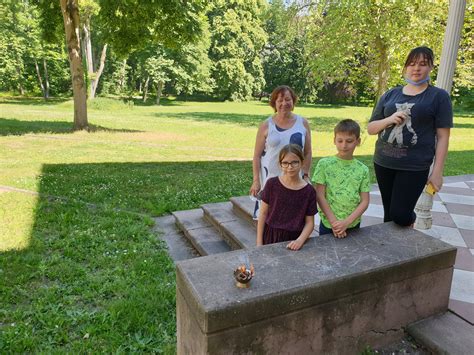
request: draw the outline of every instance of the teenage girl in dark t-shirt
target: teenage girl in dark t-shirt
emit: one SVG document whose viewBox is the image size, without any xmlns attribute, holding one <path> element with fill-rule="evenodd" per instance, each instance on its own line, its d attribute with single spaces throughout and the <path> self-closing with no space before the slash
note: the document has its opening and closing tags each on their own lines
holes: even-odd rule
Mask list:
<svg viewBox="0 0 474 355">
<path fill-rule="evenodd" d="M 287 247 L 292 250 L 299 250 L 313 231 L 314 225 L 314 216 L 317 212 L 316 193 L 313 187 L 301 177 L 301 170 L 303 162 L 303 152 L 300 146 L 295 144 L 290 144 L 283 147 L 279 154 L 279 164 L 282 172 L 280 176 L 271 178 L 267 181 L 261 195 L 261 202 L 257 228 L 257 246 L 286 241 L 290 241 Z"/>
<path fill-rule="evenodd" d="M 369 134 L 378 134 L 374 156 L 374 166 L 384 208 L 384 221 L 393 221 L 399 225 L 406 226 L 412 225 L 416 218 L 414 211 L 416 203 L 426 184 L 430 182 L 436 191 L 441 190 L 443 170 L 448 148 L 450 129 L 453 125 L 452 107 L 449 95 L 445 90 L 431 86 L 429 82 L 429 75 L 433 67 L 434 56 L 432 50 L 426 47 L 417 47 L 410 52 L 406 60 L 403 72 L 407 84 L 402 87 L 397 87 L 386 92 L 379 100 L 373 112 L 367 129 Z M 435 157 L 433 169 L 430 175 L 430 167 Z"/>
</svg>

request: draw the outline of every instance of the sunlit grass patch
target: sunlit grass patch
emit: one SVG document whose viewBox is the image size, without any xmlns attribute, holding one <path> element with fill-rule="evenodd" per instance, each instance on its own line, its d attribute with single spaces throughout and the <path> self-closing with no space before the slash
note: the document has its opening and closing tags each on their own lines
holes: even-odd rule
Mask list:
<svg viewBox="0 0 474 355">
<path fill-rule="evenodd" d="M 16 192 L 0 191 L 0 253 L 11 250 L 21 250 L 27 248 L 30 243 L 30 237 L 35 216 L 35 206 L 37 201 L 37 197 L 33 195 Z"/>
<path fill-rule="evenodd" d="M 149 230 L 151 222 L 149 218 L 98 207 L 89 207 L 83 204 L 41 198 L 36 209 L 35 221 L 30 244 L 20 252 L 5 252 L 0 255 L 1 284 L 0 301 L 0 352 L 4 353 L 99 352 L 121 351 L 126 352 L 148 351 L 159 352 L 174 348 L 175 336 L 174 292 L 175 288 L 174 269 L 164 246 Z"/>
</svg>

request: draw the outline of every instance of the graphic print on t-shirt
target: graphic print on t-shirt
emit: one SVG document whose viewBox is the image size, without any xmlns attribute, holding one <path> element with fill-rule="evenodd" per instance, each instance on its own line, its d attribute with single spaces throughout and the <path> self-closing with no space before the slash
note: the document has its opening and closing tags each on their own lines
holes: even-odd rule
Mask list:
<svg viewBox="0 0 474 355">
<path fill-rule="evenodd" d="M 417 145 L 417 135 L 412 126 L 411 117 L 411 109 L 415 104 L 406 102 L 401 104 L 397 103 L 395 104 L 396 106 L 397 112 L 402 112 L 406 113 L 407 117 L 402 123 L 398 125 L 390 126 L 392 128 L 386 141 L 388 143 L 395 147 L 399 148 L 408 147 L 408 144 L 404 144 L 403 137 L 404 139 L 403 131 L 404 127 L 413 135 L 410 141 L 410 145 Z M 386 132 L 389 127 L 388 127 L 382 131 L 382 138 L 386 133 Z"/>
</svg>

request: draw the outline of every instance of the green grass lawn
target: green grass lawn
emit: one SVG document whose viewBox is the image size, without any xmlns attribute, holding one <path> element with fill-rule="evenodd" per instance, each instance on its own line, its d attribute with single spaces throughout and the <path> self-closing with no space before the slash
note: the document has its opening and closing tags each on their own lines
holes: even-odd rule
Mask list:
<svg viewBox="0 0 474 355">
<path fill-rule="evenodd" d="M 149 106 L 134 102 L 101 98 L 89 103 L 89 121 L 92 125 L 92 132 L 71 132 L 72 108 L 71 100 L 57 100 L 46 103 L 39 99 L 4 98 L 0 98 L 0 185 L 36 191 L 39 195 L 0 190 L 0 353 L 35 352 L 152 352 L 174 353 L 175 348 L 175 293 L 174 267 L 163 246 L 150 231 L 152 217 L 178 210 L 196 208 L 202 203 L 223 201 L 232 196 L 247 194 L 251 181 L 251 160 L 257 127 L 272 111 L 264 102 L 238 103 L 164 101 L 162 106 Z M 320 157 L 334 154 L 332 128 L 341 118 L 353 118 L 360 122 L 364 130 L 372 108 L 343 106 L 299 105 L 295 111 L 309 119 L 312 129 L 314 164 Z M 474 112 L 456 114 L 445 175 L 474 174 Z M 375 137 L 364 134 L 356 155 L 370 167 Z"/>
</svg>

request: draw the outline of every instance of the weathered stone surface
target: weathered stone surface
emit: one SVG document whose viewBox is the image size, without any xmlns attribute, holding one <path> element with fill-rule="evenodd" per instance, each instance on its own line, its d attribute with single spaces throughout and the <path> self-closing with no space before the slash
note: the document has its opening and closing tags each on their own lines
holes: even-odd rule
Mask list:
<svg viewBox="0 0 474 355">
<path fill-rule="evenodd" d="M 199 253 L 199 254 L 205 256 L 230 251 L 231 249 L 228 243 L 222 238 L 220 233 L 213 228 L 209 221 L 204 218 L 204 214 L 202 209 L 191 210 L 174 212 L 173 214 L 176 220 L 176 224 L 181 230 L 189 241 Z"/>
<path fill-rule="evenodd" d="M 408 333 L 433 352 L 437 354 L 444 354 L 459 355 L 472 354 L 474 351 L 474 326 L 457 316 L 449 312 L 443 314 L 431 317 L 427 319 L 414 323 L 407 328 Z"/>
<path fill-rule="evenodd" d="M 235 213 L 232 203 L 229 202 L 201 205 L 203 210 L 205 219 L 220 233 L 222 237 L 231 247 L 234 250 L 255 246 L 256 234 L 256 230 L 242 216 Z M 233 229 L 235 225 L 236 229 Z"/>
<path fill-rule="evenodd" d="M 203 218 L 203 213 L 202 209 L 195 209 L 191 210 L 187 210 L 174 212 L 172 214 L 176 219 L 176 223 L 180 229 L 184 231 L 198 228 L 211 227 L 210 223 Z"/>
<path fill-rule="evenodd" d="M 233 221 L 239 218 L 235 215 L 232 208 L 232 203 L 228 202 L 222 202 L 220 203 L 205 204 L 201 206 L 203 211 L 205 219 L 217 228 L 218 228 L 221 223 Z"/>
<path fill-rule="evenodd" d="M 402 327 L 417 320 L 445 311 L 447 307 L 456 249 L 440 241 L 413 230 L 387 223 L 360 229 L 344 240 L 326 236 L 313 238 L 298 252 L 288 251 L 283 243 L 180 262 L 177 268 L 178 353 L 256 353 L 287 352 L 298 353 L 353 352 L 366 346 L 382 346 L 402 337 Z M 246 259 L 255 265 L 256 273 L 249 289 L 237 289 L 231 272 Z"/>
<path fill-rule="evenodd" d="M 237 215 L 241 216 L 243 218 L 249 223 L 256 226 L 257 222 L 258 221 L 254 221 L 252 217 L 255 206 L 255 202 L 251 201 L 249 197 L 250 196 L 241 196 L 237 197 L 234 197 L 230 198 L 231 204 L 232 202 L 233 209 Z"/>
<path fill-rule="evenodd" d="M 255 247 L 256 243 L 256 229 L 250 225 L 242 219 L 237 219 L 233 221 L 226 222 L 220 223 L 220 230 L 224 236 L 225 240 L 230 240 L 234 243 L 240 248 L 245 249 Z"/>
<path fill-rule="evenodd" d="M 175 261 L 185 260 L 193 258 L 200 256 L 198 253 L 189 242 L 176 228 L 175 219 L 172 215 L 168 216 L 158 217 L 154 219 L 155 223 L 152 231 L 158 234 L 159 238 L 165 241 L 167 245 L 169 254 L 171 258 Z"/>
<path fill-rule="evenodd" d="M 231 250 L 230 246 L 224 241 L 219 233 L 212 227 L 204 227 L 206 228 L 201 228 L 186 230 L 185 234 L 192 244 L 197 250 L 203 256 L 227 252 Z"/>
</svg>

